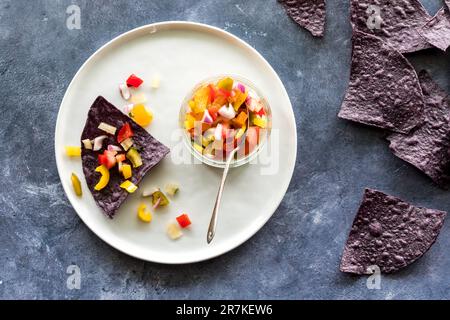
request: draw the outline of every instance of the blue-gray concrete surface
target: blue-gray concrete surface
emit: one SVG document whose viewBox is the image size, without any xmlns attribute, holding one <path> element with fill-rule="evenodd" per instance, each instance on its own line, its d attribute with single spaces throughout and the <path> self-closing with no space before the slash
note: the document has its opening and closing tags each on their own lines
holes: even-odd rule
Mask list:
<svg viewBox="0 0 450 320">
<path fill-rule="evenodd" d="M 6 0 L 0 0 L 0 179 L 0 298 L 56 299 L 61 298 L 112 299 L 168 299 L 172 298 L 363 299 L 450 298 L 450 223 L 446 222 L 437 242 L 425 256 L 404 271 L 382 278 L 380 290 L 367 290 L 365 277 L 353 277 L 339 272 L 338 267 L 344 243 L 365 187 L 377 188 L 419 205 L 450 211 L 450 193 L 437 188 L 426 176 L 391 154 L 382 132 L 341 120 L 336 116 L 345 92 L 349 76 L 351 44 L 351 31 L 348 20 L 349 1 L 328 1 L 326 36 L 317 40 L 288 18 L 276 0 L 192 0 L 166 1 Z M 187 20 L 210 24 L 224 29 L 242 38 L 261 52 L 279 74 L 289 93 L 297 120 L 298 136 L 298 157 L 296 169 L 288 192 L 274 216 L 259 233 L 240 247 L 221 257 L 198 264 L 171 266 L 143 262 L 116 251 L 94 235 L 80 220 L 64 195 L 56 168 L 54 153 L 54 130 L 58 108 L 68 84 L 82 63 L 97 49 L 115 36 L 138 26 L 164 20 Z M 441 85 L 450 92 L 450 54 L 431 50 L 409 56 L 417 68 L 427 68 Z M 81 30 L 69 30 L 66 26 L 66 7 L 76 3 L 81 9 Z M 66 268 L 73 264 L 79 265 L 82 277 L 80 290 L 68 290 Z M 432 15 L 442 6 L 443 0 L 422 0 Z"/>
</svg>

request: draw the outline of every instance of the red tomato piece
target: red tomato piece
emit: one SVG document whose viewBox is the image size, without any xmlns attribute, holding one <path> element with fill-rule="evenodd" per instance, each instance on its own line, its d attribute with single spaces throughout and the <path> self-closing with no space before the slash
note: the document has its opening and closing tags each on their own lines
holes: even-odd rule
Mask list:
<svg viewBox="0 0 450 320">
<path fill-rule="evenodd" d="M 191 223 L 191 222 L 188 215 L 187 214 L 183 214 L 179 216 L 176 219 L 179 224 L 182 228 L 185 228 L 192 224 Z"/>
<path fill-rule="evenodd" d="M 144 81 L 135 75 L 133 74 L 127 79 L 126 83 L 128 87 L 133 87 L 138 88 L 143 82 Z"/>
<path fill-rule="evenodd" d="M 120 143 L 126 139 L 132 137 L 134 134 L 129 123 L 125 123 L 119 131 L 117 139 L 118 142 Z"/>
</svg>

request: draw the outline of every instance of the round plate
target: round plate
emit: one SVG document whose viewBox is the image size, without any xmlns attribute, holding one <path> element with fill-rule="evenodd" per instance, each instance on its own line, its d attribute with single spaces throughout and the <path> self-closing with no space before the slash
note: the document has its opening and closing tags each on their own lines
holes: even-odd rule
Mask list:
<svg viewBox="0 0 450 320">
<path fill-rule="evenodd" d="M 108 244 L 125 253 L 144 260 L 170 264 L 197 262 L 217 256 L 231 250 L 244 242 L 257 232 L 272 215 L 280 203 L 287 189 L 292 176 L 296 160 L 297 136 L 293 110 L 284 86 L 271 66 L 257 51 L 238 38 L 218 28 L 191 22 L 163 22 L 137 28 L 118 37 L 103 46 L 86 61 L 74 77 L 66 92 L 60 107 L 56 125 L 55 140 L 56 163 L 63 187 L 69 200 L 79 216 L 90 229 Z M 138 191 L 128 197 L 113 220 L 108 219 L 96 205 L 86 185 L 80 159 L 65 156 L 64 145 L 80 145 L 80 136 L 84 126 L 89 108 L 97 96 L 101 95 L 119 108 L 126 104 L 120 95 L 118 87 L 132 72 L 146 80 L 140 89 L 148 98 L 147 106 L 154 112 L 154 120 L 147 129 L 152 135 L 170 148 L 171 152 L 159 165 L 151 170 L 140 184 Z M 272 132 L 270 142 L 252 163 L 230 170 L 223 195 L 216 236 L 209 246 L 206 241 L 207 230 L 221 176 L 222 170 L 202 164 L 192 156 L 185 146 L 178 128 L 178 112 L 186 93 L 200 80 L 216 74 L 236 74 L 252 80 L 265 96 L 272 108 Z M 148 225 L 137 220 L 137 208 L 140 203 L 150 201 L 141 197 L 141 191 L 156 186 L 163 188 L 168 182 L 177 182 L 180 186 L 180 192 L 172 198 L 170 205 L 153 212 L 153 221 Z M 193 224 L 183 231 L 184 236 L 174 242 L 166 235 L 166 226 L 182 213 L 188 213 Z M 83 195 L 80 199 L 74 194 L 70 179 L 71 172 L 76 172 L 82 183 Z M 158 89 L 150 88 L 151 79 L 156 73 L 160 76 L 161 84 Z"/>
</svg>

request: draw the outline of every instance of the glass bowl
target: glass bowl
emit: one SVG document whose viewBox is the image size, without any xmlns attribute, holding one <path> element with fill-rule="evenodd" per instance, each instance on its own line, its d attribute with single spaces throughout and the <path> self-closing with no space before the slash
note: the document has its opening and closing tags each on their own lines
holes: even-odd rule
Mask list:
<svg viewBox="0 0 450 320">
<path fill-rule="evenodd" d="M 241 76 L 225 74 L 226 75 L 221 75 L 210 77 L 196 84 L 187 94 L 182 103 L 179 114 L 179 125 L 183 132 L 183 138 L 184 144 L 189 150 L 194 157 L 205 164 L 215 167 L 224 168 L 226 164 L 226 159 L 218 160 L 204 155 L 198 150 L 194 148 L 190 135 L 184 127 L 184 123 L 189 106 L 189 102 L 192 98 L 194 94 L 200 87 L 212 83 L 216 83 L 221 79 L 228 77 L 234 80 L 234 82 L 242 83 L 246 87 L 257 95 L 264 109 L 267 119 L 267 124 L 265 129 L 260 129 L 259 141 L 256 147 L 248 154 L 232 160 L 229 167 L 237 167 L 248 163 L 253 160 L 257 156 L 267 143 L 270 136 L 272 125 L 272 116 L 271 109 L 266 99 L 251 81 Z"/>
</svg>

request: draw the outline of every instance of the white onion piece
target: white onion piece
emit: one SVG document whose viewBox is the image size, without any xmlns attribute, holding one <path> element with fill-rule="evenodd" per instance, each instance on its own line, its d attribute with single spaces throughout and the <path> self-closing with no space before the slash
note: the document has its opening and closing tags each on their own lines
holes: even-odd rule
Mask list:
<svg viewBox="0 0 450 320">
<path fill-rule="evenodd" d="M 105 131 L 105 132 L 110 134 L 113 135 L 115 134 L 117 129 L 113 126 L 103 122 L 101 122 L 98 127 L 98 129 Z"/>
<path fill-rule="evenodd" d="M 106 135 L 102 135 L 95 138 L 94 141 L 93 151 L 100 151 L 98 150 L 102 149 L 103 142 L 107 137 Z"/>
<path fill-rule="evenodd" d="M 222 138 L 222 132 L 223 128 L 222 124 L 219 123 L 216 127 L 215 129 L 214 138 L 215 136 L 215 141 L 220 141 Z"/>
<path fill-rule="evenodd" d="M 233 119 L 236 115 L 236 113 L 232 105 L 230 104 L 227 106 L 222 106 L 218 111 L 221 116 L 229 120 Z"/>
<path fill-rule="evenodd" d="M 125 83 L 123 83 L 119 85 L 119 87 L 120 93 L 123 99 L 128 100 L 131 98 L 131 93 L 128 87 Z"/>
<path fill-rule="evenodd" d="M 90 139 L 86 139 L 82 140 L 82 142 L 84 146 L 85 149 L 92 150 L 93 146 L 92 147 L 92 143 Z"/>
</svg>

